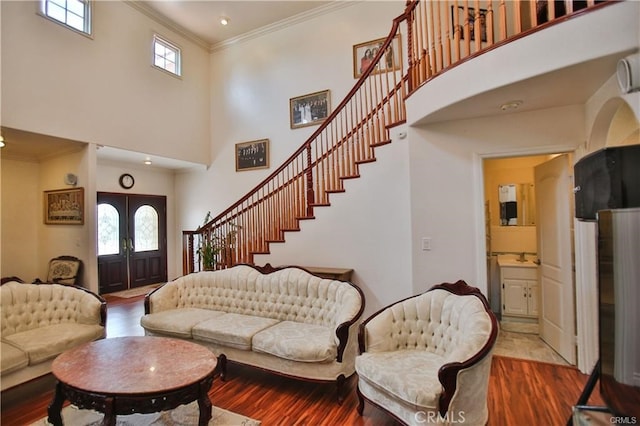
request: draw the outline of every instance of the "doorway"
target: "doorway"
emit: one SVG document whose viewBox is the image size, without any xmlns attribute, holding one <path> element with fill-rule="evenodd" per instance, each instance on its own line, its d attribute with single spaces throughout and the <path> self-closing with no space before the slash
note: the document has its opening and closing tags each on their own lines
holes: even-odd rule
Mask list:
<svg viewBox="0 0 640 426">
<path fill-rule="evenodd" d="M 502 316 L 504 329 L 517 332 L 534 333 L 541 338 L 570 364 L 575 364 L 575 345 L 572 328 L 565 325 L 575 323 L 574 300 L 571 295 L 574 287 L 572 272 L 574 262 L 571 247 L 572 224 L 570 208 L 573 203 L 570 190 L 570 177 L 565 176 L 563 181 L 541 181 L 537 179 L 538 171 L 542 165 L 562 160 L 565 173 L 569 174 L 570 164 L 565 155 L 563 160 L 556 154 L 525 156 L 483 160 L 487 266 L 489 298 L 493 311 Z M 559 328 L 562 324 L 570 331 L 558 339 L 552 332 L 557 323 Z M 510 202 L 514 205 L 512 219 L 503 217 L 505 209 L 500 207 Z M 564 270 L 568 275 L 557 281 L 551 280 L 550 271 L 554 272 Z M 501 191 L 506 187 L 513 188 L 513 199 L 506 200 Z M 518 280 L 503 280 L 502 272 L 518 273 Z M 552 291 L 556 288 L 567 288 L 569 294 L 562 298 Z M 505 283 L 510 284 L 517 283 L 519 291 L 509 293 L 510 286 L 504 287 Z M 554 202 L 550 204 L 547 198 L 553 193 L 557 195 Z M 559 242 L 563 242 L 562 248 L 557 254 L 553 248 L 560 247 Z M 553 282 L 564 283 L 555 287 L 548 284 Z M 568 255 L 558 261 L 560 252 Z M 524 266 L 536 267 L 537 272 Z M 527 285 L 527 290 L 523 292 L 522 285 Z M 513 264 L 519 267 L 502 267 Z M 524 263 L 510 262 L 518 259 Z M 552 226 L 561 223 L 562 228 Z M 522 309 L 514 310 L 514 305 Z M 564 206 L 561 210 L 555 206 Z M 528 188 L 529 192 L 520 189 Z"/>
<path fill-rule="evenodd" d="M 98 212 L 97 224 L 98 232 L 98 278 L 100 295 L 167 281 L 166 196 L 136 195 L 98 192 L 97 196 Z"/>
</svg>

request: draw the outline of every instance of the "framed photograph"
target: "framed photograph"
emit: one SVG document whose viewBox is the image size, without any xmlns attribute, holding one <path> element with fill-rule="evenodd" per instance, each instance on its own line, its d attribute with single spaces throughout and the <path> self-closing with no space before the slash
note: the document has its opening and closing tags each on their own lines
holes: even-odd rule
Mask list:
<svg viewBox="0 0 640 426">
<path fill-rule="evenodd" d="M 464 40 L 464 25 L 468 22 L 469 33 L 471 41 L 475 40 L 475 8 L 467 8 L 467 17 L 464 16 L 464 6 L 458 6 L 456 10 L 455 6 L 451 6 L 451 16 L 453 32 L 452 37 L 455 37 L 456 26 L 455 15 L 457 12 L 458 20 L 458 26 L 460 33 L 460 40 Z M 481 35 L 481 41 L 486 42 L 487 40 L 487 34 L 486 19 L 487 9 L 480 9 Z"/>
<path fill-rule="evenodd" d="M 325 90 L 289 99 L 290 101 L 290 125 L 291 129 L 303 127 L 322 123 L 328 116 L 330 112 L 330 90 Z"/>
<path fill-rule="evenodd" d="M 353 46 L 353 68 L 354 78 L 359 78 L 362 74 L 373 61 L 374 58 L 383 44 L 386 38 L 378 39 L 358 44 Z M 386 51 L 382 60 L 376 67 L 372 73 L 377 73 L 393 71 L 401 69 L 402 60 L 401 51 L 402 53 L 400 35 L 395 36 L 391 45 Z"/>
<path fill-rule="evenodd" d="M 247 170 L 267 168 L 269 167 L 269 139 L 262 139 L 260 140 L 250 141 L 236 144 L 235 147 L 236 171 L 240 171 Z"/>
<path fill-rule="evenodd" d="M 44 191 L 44 224 L 84 225 L 84 188 L 79 188 L 67 189 Z"/>
</svg>

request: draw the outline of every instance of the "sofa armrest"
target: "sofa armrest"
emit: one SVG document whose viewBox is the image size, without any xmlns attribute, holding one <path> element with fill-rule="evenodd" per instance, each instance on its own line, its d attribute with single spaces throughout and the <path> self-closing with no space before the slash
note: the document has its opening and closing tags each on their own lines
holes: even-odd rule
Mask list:
<svg viewBox="0 0 640 426">
<path fill-rule="evenodd" d="M 155 313 L 171 309 L 177 308 L 178 300 L 177 289 L 178 285 L 175 281 L 171 281 L 155 289 L 146 295 L 144 299 L 144 304 L 145 314 Z"/>
<path fill-rule="evenodd" d="M 351 331 L 352 327 L 361 317 L 365 307 L 365 301 L 364 294 L 358 286 L 348 282 L 344 282 L 357 291 L 351 291 L 345 292 L 343 297 L 340 302 L 342 302 L 341 308 L 336 316 L 336 325 L 335 330 L 337 342 L 337 354 L 336 361 L 342 362 L 344 352 L 347 347 L 350 337 L 356 340 L 357 336 Z"/>
<path fill-rule="evenodd" d="M 65 285 L 69 287 L 77 289 L 86 293 L 83 299 L 86 303 L 81 304 L 78 315 L 78 322 L 86 324 L 97 324 L 103 327 L 106 327 L 107 313 L 107 304 L 105 299 L 83 287 Z"/>
</svg>

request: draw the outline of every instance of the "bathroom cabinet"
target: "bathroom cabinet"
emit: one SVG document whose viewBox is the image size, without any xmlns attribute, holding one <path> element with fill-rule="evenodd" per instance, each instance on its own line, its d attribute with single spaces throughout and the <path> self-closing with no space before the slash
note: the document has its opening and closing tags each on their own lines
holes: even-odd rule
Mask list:
<svg viewBox="0 0 640 426">
<path fill-rule="evenodd" d="M 540 296 L 537 272 L 537 266 L 532 263 L 519 266 L 501 266 L 500 269 L 502 288 L 502 314 L 503 318 L 506 316 L 533 318 L 537 319 L 539 314 L 539 300 Z"/>
</svg>

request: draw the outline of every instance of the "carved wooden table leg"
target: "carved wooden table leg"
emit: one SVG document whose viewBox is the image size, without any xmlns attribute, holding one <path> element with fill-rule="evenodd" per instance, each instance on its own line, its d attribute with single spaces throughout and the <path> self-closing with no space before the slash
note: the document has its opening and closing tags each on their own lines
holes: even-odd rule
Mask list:
<svg viewBox="0 0 640 426">
<path fill-rule="evenodd" d="M 57 381 L 54 397 L 51 403 L 48 408 L 48 421 L 55 426 L 61 426 L 63 425 L 61 413 L 63 403 L 65 398 L 61 383 Z"/>
<path fill-rule="evenodd" d="M 105 403 L 104 405 L 105 409 L 103 421 L 101 426 L 116 426 L 116 419 L 117 417 L 115 413 L 115 400 L 112 396 L 105 399 Z"/>
<path fill-rule="evenodd" d="M 198 405 L 199 407 L 199 426 L 207 426 L 212 416 L 212 404 L 209 398 L 208 393 L 212 385 L 213 381 L 213 375 L 200 382 L 199 387 Z"/>
</svg>

